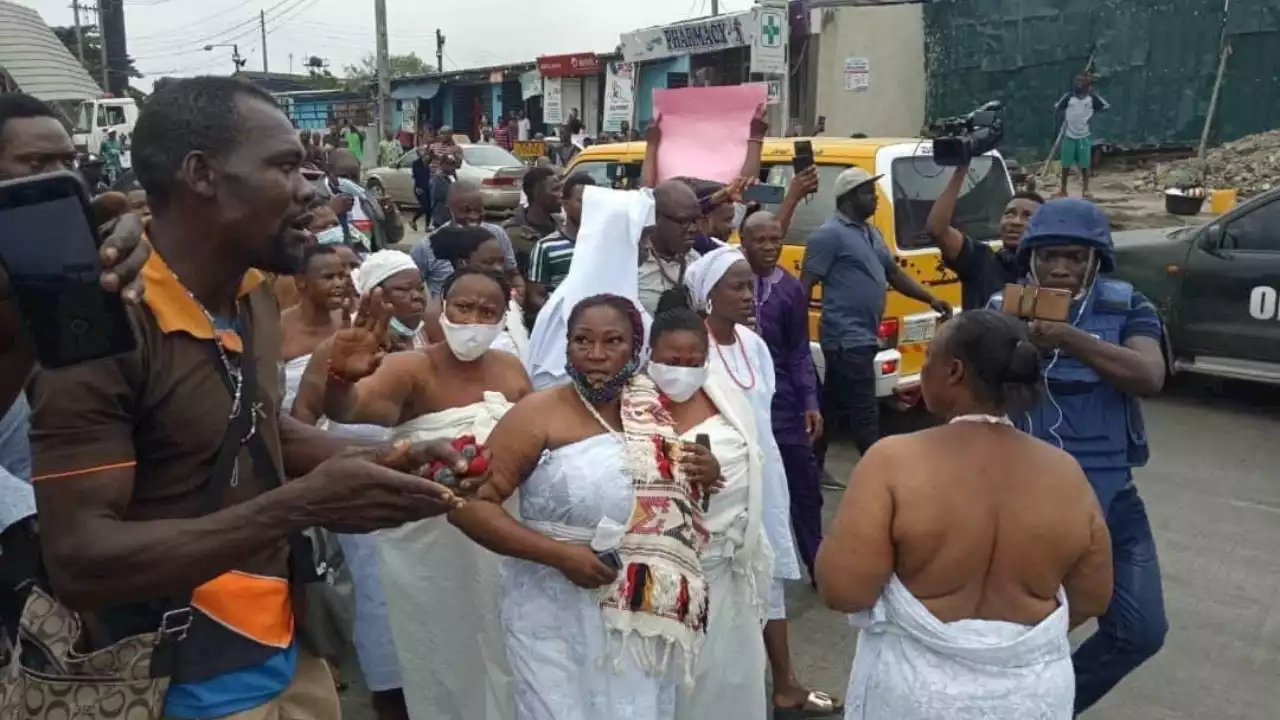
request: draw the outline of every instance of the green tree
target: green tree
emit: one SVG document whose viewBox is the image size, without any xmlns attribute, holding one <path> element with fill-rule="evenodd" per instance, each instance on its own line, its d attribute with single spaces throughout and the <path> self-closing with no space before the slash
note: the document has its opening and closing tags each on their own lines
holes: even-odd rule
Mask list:
<svg viewBox="0 0 1280 720">
<path fill-rule="evenodd" d="M 434 71 L 434 67 L 415 54 L 411 52 L 403 55 L 393 54 L 389 55 L 388 61 L 391 78 L 425 74 Z M 372 52 L 363 57 L 358 64 L 344 66 L 344 72 L 348 86 L 353 88 L 366 87 L 375 82 L 377 65 L 376 57 Z"/>
<path fill-rule="evenodd" d="M 83 56 L 82 65 L 90 76 L 95 82 L 101 83 L 102 79 L 101 62 L 101 40 L 97 26 L 82 26 L 81 31 L 83 41 Z M 77 41 L 75 27 L 52 27 L 53 31 L 58 38 L 68 49 L 73 57 L 77 56 Z M 143 78 L 142 74 L 136 67 L 132 58 L 126 55 L 125 60 L 125 73 L 127 78 Z"/>
</svg>

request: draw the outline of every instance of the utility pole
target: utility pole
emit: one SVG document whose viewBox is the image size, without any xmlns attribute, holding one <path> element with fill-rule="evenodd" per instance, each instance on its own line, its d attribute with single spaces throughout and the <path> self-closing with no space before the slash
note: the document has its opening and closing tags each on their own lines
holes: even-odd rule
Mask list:
<svg viewBox="0 0 1280 720">
<path fill-rule="evenodd" d="M 77 56 L 83 66 L 84 61 L 83 40 L 82 28 L 80 20 L 80 5 L 79 0 L 73 0 L 72 4 L 76 41 Z"/>
<path fill-rule="evenodd" d="M 262 45 L 262 54 L 263 70 L 264 74 L 268 72 L 268 62 L 267 39 L 267 35 L 265 25 L 265 11 L 260 9 L 260 26 Z"/>
<path fill-rule="evenodd" d="M 100 49 L 101 81 L 104 92 L 110 92 L 109 75 L 109 71 L 107 59 L 107 43 L 105 27 L 105 22 L 107 15 L 104 6 L 108 0 L 97 0 L 98 26 Z"/>
<path fill-rule="evenodd" d="M 440 29 L 436 29 L 436 46 L 437 72 L 443 72 L 443 54 L 445 42 L 445 38 Z"/>
<path fill-rule="evenodd" d="M 375 0 L 376 65 L 377 75 L 378 142 L 391 128 L 391 114 L 389 106 L 390 98 L 390 74 L 387 27 L 386 0 Z"/>
<path fill-rule="evenodd" d="M 711 16 L 717 16 L 720 14 L 719 7 L 719 0 L 711 0 Z"/>
</svg>

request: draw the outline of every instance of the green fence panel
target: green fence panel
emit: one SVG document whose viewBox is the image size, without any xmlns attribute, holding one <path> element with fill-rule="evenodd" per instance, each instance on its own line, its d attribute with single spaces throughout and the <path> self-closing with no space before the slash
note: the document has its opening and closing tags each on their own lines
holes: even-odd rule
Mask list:
<svg viewBox="0 0 1280 720">
<path fill-rule="evenodd" d="M 1053 108 L 1093 54 L 1098 93 L 1112 104 L 1112 111 L 1098 116 L 1092 125 L 1097 142 L 1123 149 L 1193 147 L 1198 143 L 1210 101 L 1224 25 L 1224 0 L 935 0 L 924 7 L 928 111 L 931 119 L 957 115 L 993 98 L 1005 102 L 1006 152 L 1026 161 L 1042 159 L 1055 140 L 1061 119 Z M 1233 51 L 1228 63 L 1212 138 L 1222 142 L 1280 125 L 1280 0 L 1232 0 L 1225 26 Z"/>
</svg>

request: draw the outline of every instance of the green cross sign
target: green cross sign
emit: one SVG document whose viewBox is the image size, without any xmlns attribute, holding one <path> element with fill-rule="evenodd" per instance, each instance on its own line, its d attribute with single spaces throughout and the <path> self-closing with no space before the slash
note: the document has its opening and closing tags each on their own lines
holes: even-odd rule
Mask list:
<svg viewBox="0 0 1280 720">
<path fill-rule="evenodd" d="M 764 15 L 761 32 L 763 36 L 762 47 L 777 47 L 781 46 L 781 38 L 782 30 L 778 15 L 773 13 Z"/>
</svg>

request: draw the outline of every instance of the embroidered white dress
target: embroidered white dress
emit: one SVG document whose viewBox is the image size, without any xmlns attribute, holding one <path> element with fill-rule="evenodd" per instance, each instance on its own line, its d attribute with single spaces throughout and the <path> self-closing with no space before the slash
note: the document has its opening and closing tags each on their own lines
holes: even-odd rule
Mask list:
<svg viewBox="0 0 1280 720">
<path fill-rule="evenodd" d="M 355 622 L 354 643 L 359 665 L 367 687 L 376 693 L 401 687 L 401 676 L 387 616 L 387 610 L 372 535 L 334 534 L 342 550 L 355 590 Z M 311 355 L 305 355 L 282 363 L 285 388 L 283 412 L 290 411 L 296 398 L 301 380 Z M 321 419 L 320 426 L 336 435 L 365 440 L 386 440 L 390 432 L 385 428 L 368 425 L 344 425 Z"/>
<path fill-rule="evenodd" d="M 711 538 L 700 559 L 709 584 L 710 607 L 707 632 L 696 662 L 693 687 L 681 690 L 677 706 L 676 720 L 704 720 L 708 718 L 733 718 L 737 720 L 765 720 L 768 716 L 768 703 L 764 679 L 768 662 L 762 636 L 772 579 L 772 552 L 761 530 L 762 453 L 754 442 L 755 427 L 749 404 L 723 386 L 725 379 L 711 378 L 704 389 L 723 411 L 683 433 L 681 439 L 692 443 L 700 433 L 708 435 L 712 451 L 719 462 L 725 486 L 711 498 L 704 521 Z"/>
<path fill-rule="evenodd" d="M 507 557 L 501 565 L 501 614 L 508 655 L 516 680 L 517 719 L 522 720 L 668 720 L 674 716 L 678 683 L 684 672 L 679 653 L 673 653 L 661 676 L 648 675 L 637 664 L 630 650 L 608 642 L 598 591 L 580 589 L 554 567 Z M 523 522 L 540 533 L 561 540 L 588 543 L 603 518 L 626 525 L 636 502 L 631 476 L 623 470 L 623 442 L 613 434 L 602 434 L 546 453 L 520 490 L 520 508 Z"/>
<path fill-rule="evenodd" d="M 720 345 L 713 339 L 709 355 L 713 372 L 742 388 L 754 411 L 758 442 L 764 456 L 763 487 L 763 527 L 774 554 L 774 586 L 770 597 L 769 620 L 785 618 L 783 581 L 801 578 L 791 526 L 789 489 L 779 449 L 772 431 L 772 399 L 776 388 L 774 363 L 766 342 L 747 327 L 735 326 L 738 341 L 731 345 Z"/>
<path fill-rule="evenodd" d="M 511 720 L 515 717 L 513 683 L 499 624 L 497 580 L 500 557 L 470 539 L 442 516 L 376 532 L 376 546 L 396 650 L 405 681 L 404 694 L 412 720 Z M 471 434 L 484 443 L 495 424 L 513 405 L 499 392 L 485 392 L 481 402 L 419 417 L 392 430 L 393 438 L 418 442 Z M 508 508 L 515 508 L 516 500 L 508 500 Z"/>
<path fill-rule="evenodd" d="M 946 623 L 939 620 L 893 575 L 873 609 L 850 616 L 850 623 L 861 631 L 847 695 L 845 720 L 1069 720 L 1073 713 L 1075 682 L 1070 654 L 1068 605 L 1064 591 L 1057 592 L 1059 607 L 1036 627 L 1001 621 L 968 620 Z"/>
</svg>

